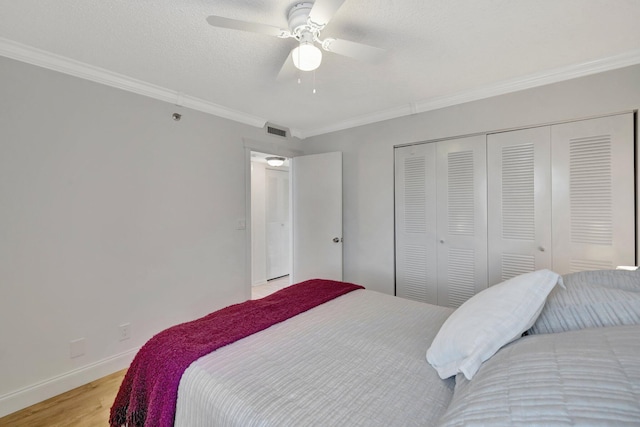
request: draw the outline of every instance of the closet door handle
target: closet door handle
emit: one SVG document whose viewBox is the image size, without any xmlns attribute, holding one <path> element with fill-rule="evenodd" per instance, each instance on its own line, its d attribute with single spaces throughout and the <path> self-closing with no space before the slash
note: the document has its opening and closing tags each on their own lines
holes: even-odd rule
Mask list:
<svg viewBox="0 0 640 427">
<path fill-rule="evenodd" d="M 538 249 L 540 252 L 545 252 L 545 247 L 541 246 L 539 246 Z"/>
</svg>

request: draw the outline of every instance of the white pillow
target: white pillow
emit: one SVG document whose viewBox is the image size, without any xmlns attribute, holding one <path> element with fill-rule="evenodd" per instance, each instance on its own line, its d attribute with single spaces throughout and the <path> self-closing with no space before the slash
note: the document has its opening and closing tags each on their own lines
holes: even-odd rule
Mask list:
<svg viewBox="0 0 640 427">
<path fill-rule="evenodd" d="M 540 270 L 518 276 L 484 290 L 471 298 L 454 311 L 441 327 L 426 354 L 428 362 L 435 368 L 442 380 L 461 372 L 470 381 L 483 362 L 488 359 L 503 346 L 520 337 L 522 333 L 531 327 L 539 315 L 551 290 L 559 283 L 563 286 L 561 276 L 549 270 Z"/>
</svg>

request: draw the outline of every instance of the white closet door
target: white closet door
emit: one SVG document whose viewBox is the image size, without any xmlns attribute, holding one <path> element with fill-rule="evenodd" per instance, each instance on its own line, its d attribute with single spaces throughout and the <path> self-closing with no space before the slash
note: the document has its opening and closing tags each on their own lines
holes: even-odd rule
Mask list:
<svg viewBox="0 0 640 427">
<path fill-rule="evenodd" d="M 437 295 L 436 210 L 436 144 L 423 144 L 412 146 L 395 148 L 395 171 L 396 281 L 396 296 L 438 305 Z"/>
<path fill-rule="evenodd" d="M 488 196 L 488 223 L 489 285 L 493 285 L 525 273 L 544 268 L 552 269 L 551 224 L 551 179 L 550 156 L 550 126 L 487 135 Z"/>
<path fill-rule="evenodd" d="M 437 187 L 438 305 L 456 307 L 487 286 L 487 188 L 486 165 L 486 135 L 477 136 L 438 142 L 436 147 Z"/>
<path fill-rule="evenodd" d="M 633 117 L 631 113 L 552 126 L 553 210 L 554 241 L 553 245 L 554 261 L 553 270 L 562 274 L 576 271 L 614 268 L 618 265 L 635 265 L 634 171 Z"/>
<path fill-rule="evenodd" d="M 289 263 L 290 259 L 289 250 L 290 240 L 289 231 L 290 227 L 289 216 L 289 171 L 266 169 L 266 226 L 267 260 L 267 280 L 269 280 L 283 276 L 288 275 L 290 271 Z"/>
</svg>

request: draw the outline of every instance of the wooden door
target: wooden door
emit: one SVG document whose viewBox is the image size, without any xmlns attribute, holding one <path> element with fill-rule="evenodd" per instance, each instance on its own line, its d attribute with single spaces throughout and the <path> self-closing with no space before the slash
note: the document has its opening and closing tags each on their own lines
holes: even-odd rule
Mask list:
<svg viewBox="0 0 640 427">
<path fill-rule="evenodd" d="M 550 147 L 550 126 L 527 129 L 487 135 L 488 183 L 488 251 L 489 285 L 496 284 L 521 274 L 545 268 L 552 269 L 551 184 Z"/>
<path fill-rule="evenodd" d="M 395 222 L 396 244 L 396 295 L 405 298 L 438 305 L 436 225 L 436 143 L 395 148 Z"/>
<path fill-rule="evenodd" d="M 297 283 L 308 279 L 319 278 L 338 280 L 343 279 L 342 240 L 342 152 L 320 154 L 296 157 L 291 160 L 292 186 L 292 266 L 292 283 Z"/>
<path fill-rule="evenodd" d="M 552 161 L 553 235 L 554 271 L 563 274 L 577 271 L 614 268 L 619 265 L 635 265 L 635 219 L 633 115 L 630 113 L 551 126 Z"/>
<path fill-rule="evenodd" d="M 289 171 L 271 169 L 267 168 L 265 173 L 266 179 L 266 254 L 267 280 L 269 280 L 290 274 L 290 261 L 289 248 L 290 244 L 289 197 Z"/>
<path fill-rule="evenodd" d="M 436 147 L 437 191 L 438 304 L 456 308 L 473 295 L 487 287 L 487 188 L 486 165 L 486 135 L 475 136 L 438 142 Z"/>
</svg>

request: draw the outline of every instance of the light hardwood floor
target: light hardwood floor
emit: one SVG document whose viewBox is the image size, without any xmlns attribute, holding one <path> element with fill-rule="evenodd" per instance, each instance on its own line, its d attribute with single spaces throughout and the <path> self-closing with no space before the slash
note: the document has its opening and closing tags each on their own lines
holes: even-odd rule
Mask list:
<svg viewBox="0 0 640 427">
<path fill-rule="evenodd" d="M 60 427 L 75 426 L 90 427 L 99 426 L 104 427 L 108 426 L 109 412 L 127 369 L 125 369 L 39 403 L 4 417 L 0 419 L 0 427 Z"/>
<path fill-rule="evenodd" d="M 104 427 L 108 426 L 109 412 L 125 373 L 125 369 L 65 393 L 6 416 L 0 419 L 0 427 L 62 427 L 75 426 L 90 427 L 99 426 Z M 252 287 L 252 299 L 257 299 L 268 295 L 289 285 L 289 275 L 285 277 L 269 281 L 266 285 Z"/>
</svg>

